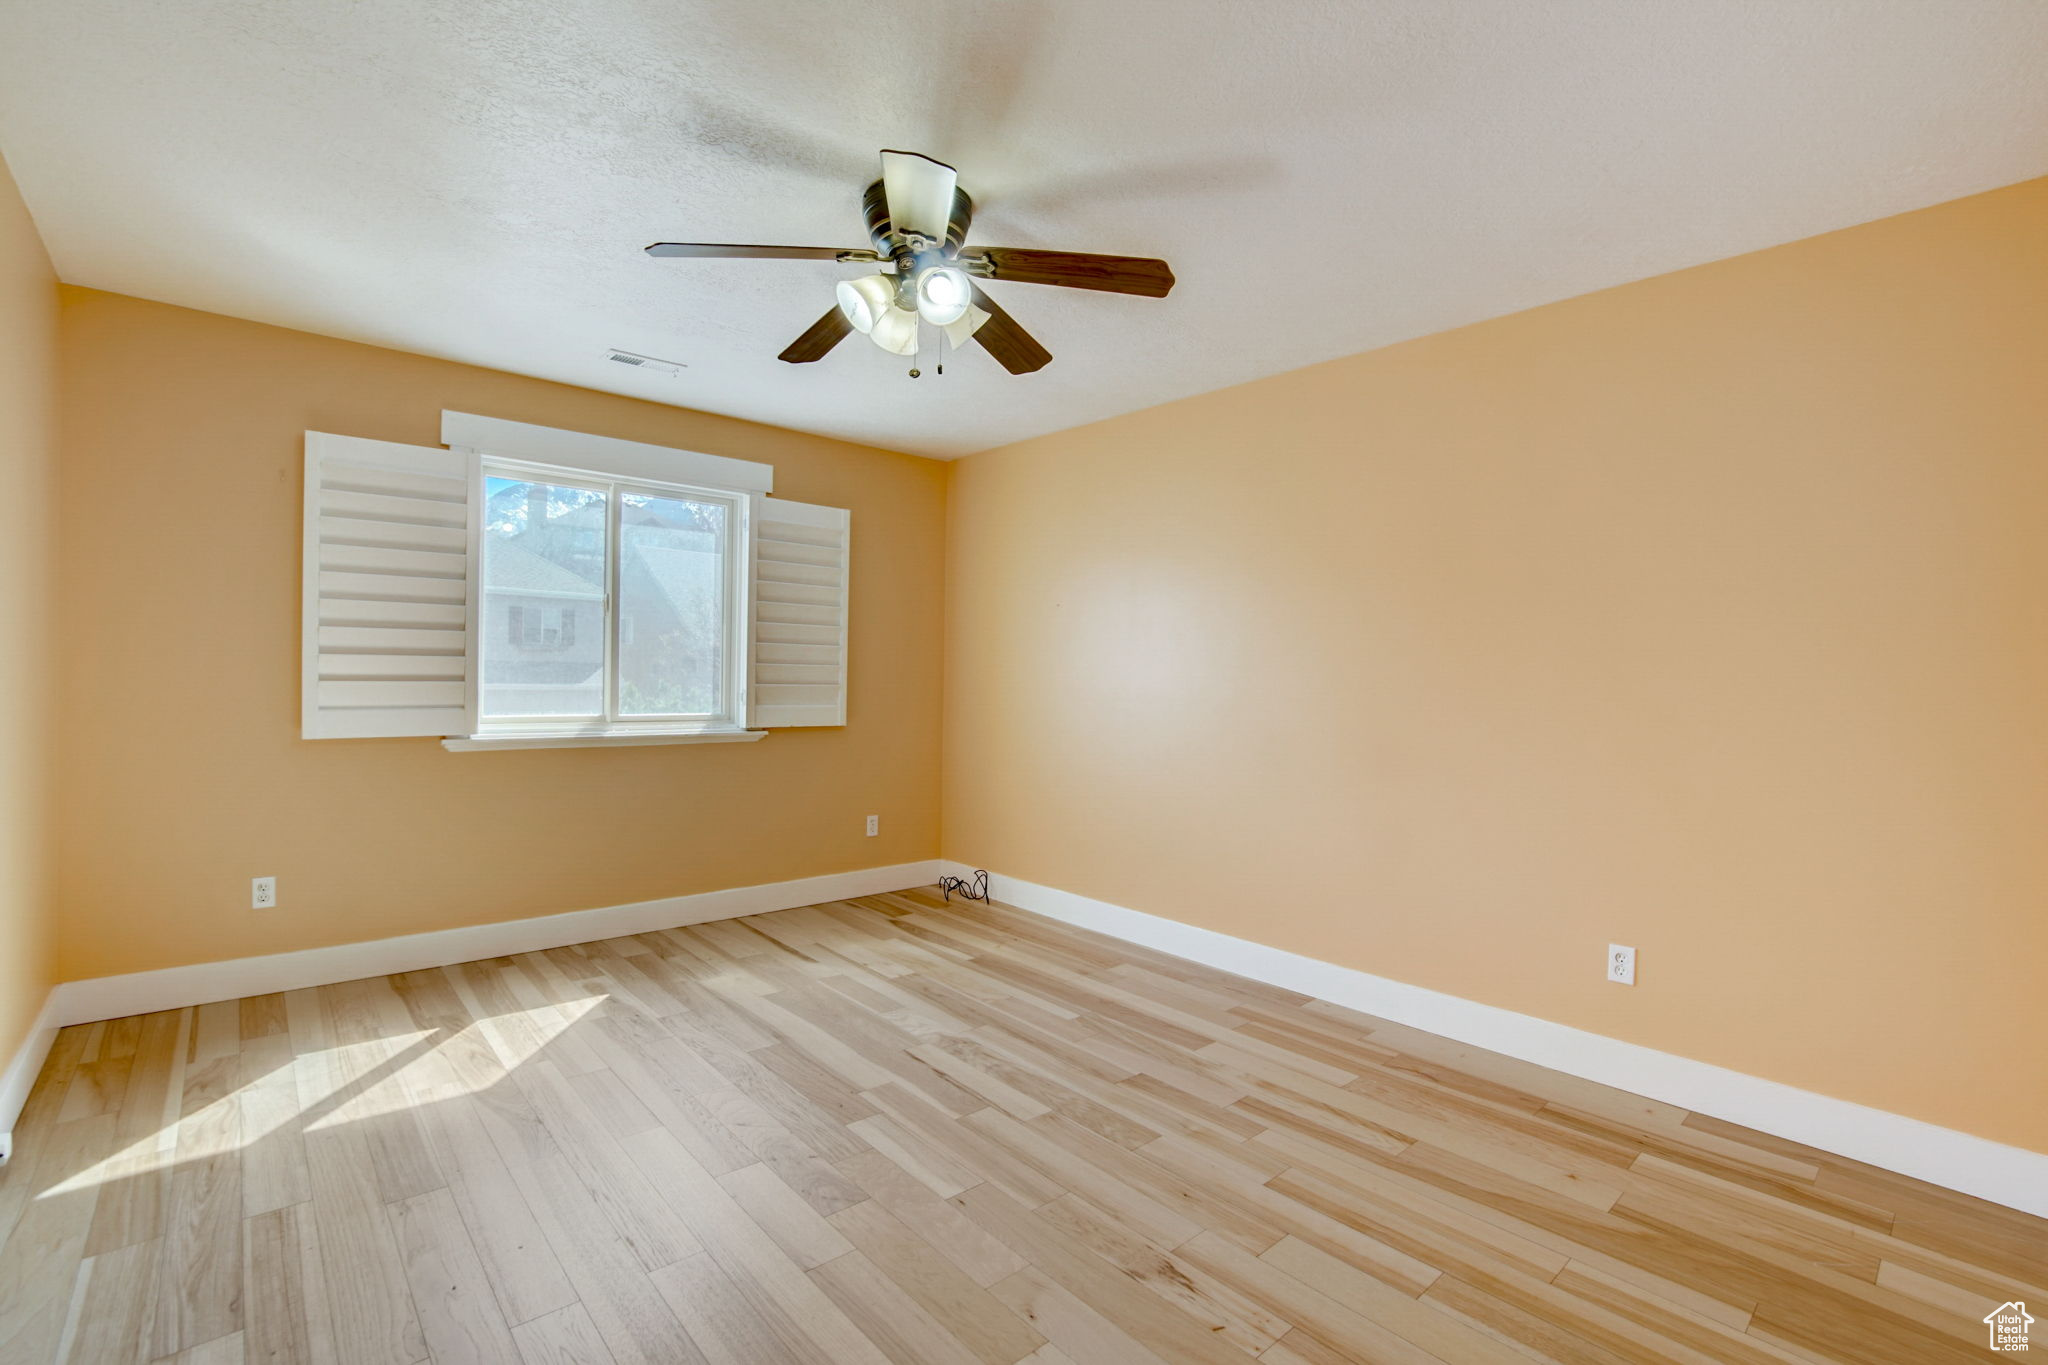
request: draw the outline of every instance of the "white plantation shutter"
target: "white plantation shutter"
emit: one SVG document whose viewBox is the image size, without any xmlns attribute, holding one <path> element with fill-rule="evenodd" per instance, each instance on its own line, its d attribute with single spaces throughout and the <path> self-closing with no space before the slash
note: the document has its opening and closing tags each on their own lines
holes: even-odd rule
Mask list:
<svg viewBox="0 0 2048 1365">
<path fill-rule="evenodd" d="M 304 541 L 302 735 L 308 739 L 470 734 L 476 727 L 471 677 L 470 570 L 474 550 L 472 454 L 307 431 Z"/>
<path fill-rule="evenodd" d="M 752 500 L 752 555 L 749 724 L 754 728 L 845 725 L 846 702 L 847 595 L 850 517 L 849 511 L 758 496 Z"/>
</svg>

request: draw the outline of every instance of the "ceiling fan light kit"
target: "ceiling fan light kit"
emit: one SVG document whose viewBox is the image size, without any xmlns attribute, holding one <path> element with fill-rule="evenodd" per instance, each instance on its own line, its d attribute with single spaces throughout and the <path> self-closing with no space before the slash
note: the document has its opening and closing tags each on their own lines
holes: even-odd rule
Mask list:
<svg viewBox="0 0 2048 1365">
<path fill-rule="evenodd" d="M 894 270 L 837 282 L 835 306 L 778 356 L 788 363 L 818 361 L 851 332 L 861 332 L 886 352 L 916 356 L 925 324 L 954 349 L 976 340 L 1013 375 L 1042 369 L 1052 356 L 981 289 L 977 280 L 1033 283 L 1164 298 L 1175 280 L 1164 260 L 1013 248 L 964 248 L 973 206 L 953 167 L 920 154 L 883 150 L 881 177 L 867 187 L 862 202 L 873 249 L 658 242 L 645 250 L 657 258 L 765 258 L 884 264 Z"/>
<path fill-rule="evenodd" d="M 914 311 L 891 306 L 868 332 L 870 339 L 884 350 L 899 355 L 914 355 L 919 343 L 918 314 Z"/>
<path fill-rule="evenodd" d="M 916 309 L 925 321 L 942 328 L 960 319 L 971 306 L 971 284 L 964 272 L 951 265 L 933 265 L 921 269 L 915 277 Z"/>
<path fill-rule="evenodd" d="M 940 327 L 955 350 L 965 345 L 979 328 L 990 319 L 991 314 L 969 303 L 961 317 Z"/>
<path fill-rule="evenodd" d="M 841 281 L 836 287 L 838 306 L 855 330 L 869 335 L 883 316 L 895 307 L 895 288 L 889 276 L 877 273 L 852 280 Z"/>
</svg>

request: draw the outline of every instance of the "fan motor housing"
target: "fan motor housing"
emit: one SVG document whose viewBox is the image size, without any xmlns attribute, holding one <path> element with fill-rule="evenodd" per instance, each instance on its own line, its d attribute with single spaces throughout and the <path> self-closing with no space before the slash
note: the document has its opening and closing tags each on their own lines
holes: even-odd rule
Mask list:
<svg viewBox="0 0 2048 1365">
<path fill-rule="evenodd" d="M 870 238 L 885 259 L 894 259 L 901 244 L 896 240 L 887 206 L 884 182 L 878 178 L 868 186 L 863 196 L 863 207 Z M 972 216 L 972 200 L 965 190 L 956 187 L 946 232 L 945 251 L 948 256 L 956 255 L 963 244 Z"/>
</svg>

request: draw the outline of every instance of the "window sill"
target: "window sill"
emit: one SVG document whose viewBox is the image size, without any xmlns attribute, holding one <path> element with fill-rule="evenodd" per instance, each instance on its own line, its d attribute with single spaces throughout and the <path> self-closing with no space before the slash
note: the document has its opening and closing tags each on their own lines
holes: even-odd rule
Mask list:
<svg viewBox="0 0 2048 1365">
<path fill-rule="evenodd" d="M 622 747 L 656 745 L 753 742 L 766 737 L 767 730 L 721 729 L 693 729 L 689 730 L 576 730 L 497 733 L 449 737 L 441 741 L 444 749 L 453 752 L 570 747 Z"/>
</svg>

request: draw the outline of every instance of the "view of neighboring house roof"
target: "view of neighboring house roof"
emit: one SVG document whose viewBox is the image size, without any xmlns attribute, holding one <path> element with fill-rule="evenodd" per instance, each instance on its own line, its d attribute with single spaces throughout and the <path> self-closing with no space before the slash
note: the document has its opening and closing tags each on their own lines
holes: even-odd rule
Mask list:
<svg viewBox="0 0 2048 1365">
<path fill-rule="evenodd" d="M 705 605 L 695 592 L 708 561 L 716 574 L 713 538 L 707 533 L 690 533 L 703 542 L 699 548 L 628 543 L 621 567 L 622 576 L 635 568 L 631 561 L 636 553 L 645 572 L 645 584 L 659 594 L 675 618 L 686 619 L 692 610 Z M 718 590 L 714 587 L 711 594 L 714 599 Z"/>
<path fill-rule="evenodd" d="M 496 540 L 490 547 L 486 560 L 488 572 L 485 586 L 490 590 L 568 595 L 587 598 L 602 598 L 604 590 L 602 583 L 587 578 L 522 546 L 517 537 Z"/>
<path fill-rule="evenodd" d="M 533 484 L 494 478 L 488 481 L 489 516 L 506 518 L 517 530 L 507 535 L 493 529 L 485 560 L 488 589 L 600 598 L 606 590 L 600 578 L 589 577 L 551 556 L 566 534 L 585 532 L 603 536 L 606 517 L 601 499 L 543 513 Z M 659 593 L 679 615 L 684 607 L 676 598 L 697 580 L 702 561 L 683 558 L 716 551 L 716 535 L 698 527 L 675 522 L 643 508 L 621 547 L 621 574 Z"/>
</svg>

